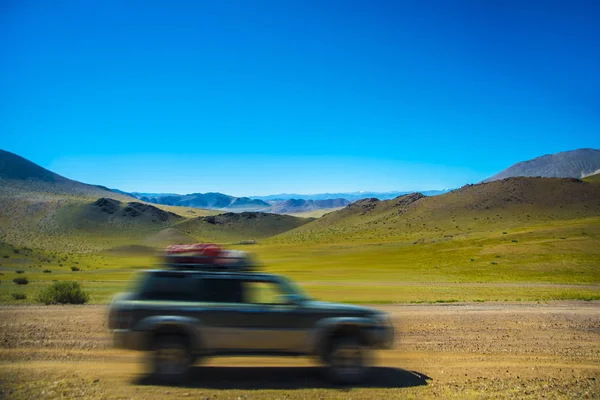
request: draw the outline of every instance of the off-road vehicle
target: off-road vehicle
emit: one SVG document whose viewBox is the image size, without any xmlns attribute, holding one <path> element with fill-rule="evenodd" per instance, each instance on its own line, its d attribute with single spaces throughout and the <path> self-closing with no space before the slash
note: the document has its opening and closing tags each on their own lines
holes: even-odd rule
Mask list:
<svg viewBox="0 0 600 400">
<path fill-rule="evenodd" d="M 371 350 L 392 348 L 394 333 L 388 314 L 369 308 L 315 301 L 306 295 L 288 279 L 278 275 L 255 272 L 247 266 L 240 265 L 227 267 L 201 264 L 169 264 L 169 268 L 145 271 L 131 292 L 117 295 L 109 307 L 109 327 L 113 332 L 113 342 L 119 348 L 148 351 L 150 370 L 158 379 L 169 382 L 181 381 L 195 362 L 210 356 L 266 355 L 315 356 L 325 365 L 324 370 L 329 378 L 338 383 L 357 383 L 367 377 Z"/>
</svg>

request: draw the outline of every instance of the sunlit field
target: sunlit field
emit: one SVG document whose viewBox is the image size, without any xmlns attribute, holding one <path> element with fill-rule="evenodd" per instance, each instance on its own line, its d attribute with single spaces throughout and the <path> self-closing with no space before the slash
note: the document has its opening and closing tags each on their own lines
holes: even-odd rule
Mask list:
<svg viewBox="0 0 600 400">
<path fill-rule="evenodd" d="M 302 244 L 281 244 L 269 239 L 254 245 L 229 245 L 254 254 L 264 272 L 283 274 L 299 283 L 308 294 L 321 300 L 364 303 L 397 303 L 485 301 L 543 301 L 563 299 L 600 299 L 600 218 L 596 217 L 536 225 L 507 231 L 477 232 L 460 237 L 437 240 L 420 232 L 421 241 L 411 239 L 378 243 Z M 0 303 L 34 303 L 36 293 L 55 280 L 78 280 L 89 291 L 91 303 L 108 303 L 115 293 L 125 290 L 134 278 L 135 272 L 150 268 L 160 268 L 160 259 L 153 253 L 135 254 L 125 251 L 118 253 L 93 253 L 83 254 L 33 250 L 5 245 L 1 247 Z M 12 279 L 26 277 L 30 283 L 17 286 Z M 24 293 L 28 297 L 23 300 L 13 299 L 12 293 Z"/>
</svg>

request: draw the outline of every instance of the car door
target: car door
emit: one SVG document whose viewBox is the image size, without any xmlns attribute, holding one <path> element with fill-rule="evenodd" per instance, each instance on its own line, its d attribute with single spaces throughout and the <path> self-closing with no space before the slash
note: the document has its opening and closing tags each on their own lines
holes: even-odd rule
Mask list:
<svg viewBox="0 0 600 400">
<path fill-rule="evenodd" d="M 201 318 L 202 328 L 202 337 L 208 349 L 219 351 L 235 351 L 243 348 L 244 339 L 242 330 L 243 322 L 238 310 L 242 302 L 242 282 L 234 276 L 228 275 L 212 275 L 203 276 L 198 291 L 198 298 L 202 306 Z"/>
<path fill-rule="evenodd" d="M 310 327 L 302 323 L 307 312 L 301 305 L 283 302 L 282 297 L 285 293 L 277 280 L 271 277 L 254 277 L 242 279 L 242 303 L 238 310 L 240 317 L 237 321 L 239 327 L 243 332 L 243 341 L 242 345 L 244 349 L 260 352 L 298 352 L 305 343 Z"/>
</svg>

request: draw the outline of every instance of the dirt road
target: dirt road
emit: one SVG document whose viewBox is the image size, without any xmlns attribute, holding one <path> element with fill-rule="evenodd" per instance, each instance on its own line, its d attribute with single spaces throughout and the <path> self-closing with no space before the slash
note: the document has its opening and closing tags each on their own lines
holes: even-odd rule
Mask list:
<svg viewBox="0 0 600 400">
<path fill-rule="evenodd" d="M 187 397 L 204 399 L 299 398 L 305 399 L 442 398 L 600 398 L 600 302 L 552 302 L 546 304 L 524 303 L 488 303 L 433 305 L 402 305 L 377 307 L 391 313 L 397 330 L 397 349 L 379 353 L 373 381 L 366 385 L 349 388 L 335 387 L 322 380 L 319 369 L 310 360 L 299 358 L 231 358 L 215 359 L 194 368 L 190 382 L 183 386 L 160 386 L 144 377 L 137 353 L 113 350 L 105 324 L 106 306 L 40 306 L 0 307 L 0 398 L 71 398 L 142 399 Z"/>
</svg>

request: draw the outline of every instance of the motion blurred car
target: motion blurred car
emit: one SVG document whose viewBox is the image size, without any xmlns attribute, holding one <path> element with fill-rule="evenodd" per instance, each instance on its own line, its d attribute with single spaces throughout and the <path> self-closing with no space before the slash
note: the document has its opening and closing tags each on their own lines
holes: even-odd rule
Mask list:
<svg viewBox="0 0 600 400">
<path fill-rule="evenodd" d="M 190 256 L 183 248 L 173 249 L 167 253 L 165 269 L 144 271 L 133 292 L 117 295 L 109 307 L 109 327 L 113 332 L 115 347 L 149 352 L 149 365 L 156 378 L 166 382 L 177 382 L 185 379 L 191 366 L 200 359 L 212 356 L 266 355 L 314 356 L 325 365 L 324 371 L 331 381 L 345 384 L 358 383 L 368 377 L 372 349 L 388 349 L 393 346 L 394 334 L 389 316 L 382 312 L 364 307 L 315 301 L 307 296 L 289 280 L 282 276 L 257 272 L 250 258 L 240 252 L 234 253 L 196 245 L 196 255 Z"/>
</svg>

